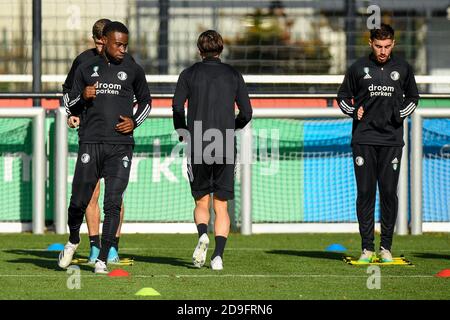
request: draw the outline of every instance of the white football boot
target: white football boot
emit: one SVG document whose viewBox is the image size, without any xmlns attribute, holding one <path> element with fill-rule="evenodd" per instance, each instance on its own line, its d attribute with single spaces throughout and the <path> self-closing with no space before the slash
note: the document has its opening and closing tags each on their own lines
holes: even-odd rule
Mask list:
<svg viewBox="0 0 450 320">
<path fill-rule="evenodd" d="M 95 263 L 95 271 L 94 269 L 95 274 L 108 274 L 109 272 L 107 268 L 107 267 L 106 263 L 102 261 L 97 259 Z"/>
<path fill-rule="evenodd" d="M 211 269 L 214 270 L 223 270 L 223 262 L 221 257 L 220 256 L 216 256 L 212 261 L 211 259 Z"/>
<path fill-rule="evenodd" d="M 384 263 L 389 263 L 394 261 L 391 251 L 386 249 L 382 247 L 381 246 L 380 256 L 381 262 Z"/>
<path fill-rule="evenodd" d="M 207 234 L 205 232 L 199 239 L 196 247 L 193 254 L 193 263 L 195 267 L 200 268 L 203 266 L 206 260 L 207 251 L 209 243 L 209 239 Z"/>
<path fill-rule="evenodd" d="M 358 263 L 362 263 L 367 264 L 374 262 L 375 262 L 376 258 L 376 254 L 372 251 L 370 251 L 366 249 L 364 249 L 361 255 L 358 260 Z"/>
<path fill-rule="evenodd" d="M 65 245 L 63 250 L 60 252 L 58 260 L 58 264 L 60 268 L 66 269 L 71 263 L 75 252 L 79 245 L 79 243 L 77 244 L 73 244 L 69 241 Z"/>
</svg>

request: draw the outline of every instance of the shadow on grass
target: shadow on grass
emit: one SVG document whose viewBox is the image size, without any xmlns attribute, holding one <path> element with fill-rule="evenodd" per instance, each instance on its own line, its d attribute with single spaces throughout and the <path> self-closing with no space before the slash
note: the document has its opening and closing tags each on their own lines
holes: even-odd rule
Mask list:
<svg viewBox="0 0 450 320">
<path fill-rule="evenodd" d="M 291 250 L 272 250 L 270 251 L 266 251 L 266 253 L 272 254 L 285 255 L 289 255 L 294 256 L 311 258 L 320 259 L 339 260 L 341 261 L 345 255 L 344 253 L 338 252 L 315 251 L 311 251 Z"/>
<path fill-rule="evenodd" d="M 30 250 L 24 250 L 20 249 L 18 250 L 5 250 L 6 253 L 22 256 L 21 258 L 7 260 L 8 263 L 27 264 L 33 264 L 39 267 L 51 270 L 61 270 L 57 264 L 59 252 L 52 251 Z M 196 269 L 191 262 L 177 257 L 159 256 L 147 256 L 128 254 L 120 254 L 120 259 L 127 258 L 132 259 L 136 262 L 154 264 L 170 265 L 180 267 L 185 267 L 191 269 Z M 79 264 L 80 270 L 92 270 L 93 267 L 85 264 Z M 80 255 L 76 253 L 74 258 L 87 258 L 87 256 Z"/>
<path fill-rule="evenodd" d="M 9 250 L 4 250 L 4 252 L 17 255 L 22 255 L 33 256 L 41 258 L 52 259 L 56 261 L 58 259 L 59 251 L 53 251 L 37 250 L 17 249 L 13 249 Z"/>
<path fill-rule="evenodd" d="M 22 264 L 33 264 L 38 267 L 50 270 L 59 271 L 63 271 L 58 265 L 58 258 L 59 252 L 53 251 L 30 250 L 22 249 L 15 250 L 5 250 L 4 252 L 21 256 L 28 256 L 12 260 L 5 261 L 9 263 Z M 78 265 L 81 270 L 88 270 L 92 271 L 92 266 L 84 265 Z M 34 256 L 34 258 L 29 256 Z M 77 258 L 77 255 L 74 256 Z"/>
<path fill-rule="evenodd" d="M 450 261 L 450 254 L 429 253 L 428 253 L 419 252 L 415 253 L 412 253 L 413 256 L 418 258 L 429 259 L 433 259 L 446 260 Z"/>
<path fill-rule="evenodd" d="M 193 266 L 191 262 L 186 261 L 185 259 L 181 259 L 177 257 L 159 256 L 147 256 L 128 254 L 120 254 L 121 259 L 125 258 L 134 259 L 135 262 L 138 262 L 154 264 L 159 264 L 170 265 L 180 267 L 185 267 L 191 269 L 198 269 Z"/>
</svg>

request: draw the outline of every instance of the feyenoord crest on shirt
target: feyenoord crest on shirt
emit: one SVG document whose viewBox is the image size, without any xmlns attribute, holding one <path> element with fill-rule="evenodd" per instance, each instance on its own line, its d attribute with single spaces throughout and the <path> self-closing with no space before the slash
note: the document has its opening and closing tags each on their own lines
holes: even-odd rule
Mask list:
<svg viewBox="0 0 450 320">
<path fill-rule="evenodd" d="M 364 67 L 364 71 L 366 75 L 365 74 L 364 79 L 370 79 L 372 78 L 369 73 L 369 67 Z"/>
<path fill-rule="evenodd" d="M 122 71 L 119 71 L 117 75 L 119 79 L 123 81 L 127 79 L 127 75 L 126 72 Z"/>
<path fill-rule="evenodd" d="M 390 76 L 392 80 L 396 81 L 400 78 L 400 74 L 396 71 L 392 71 L 394 72 L 391 72 Z"/>
</svg>

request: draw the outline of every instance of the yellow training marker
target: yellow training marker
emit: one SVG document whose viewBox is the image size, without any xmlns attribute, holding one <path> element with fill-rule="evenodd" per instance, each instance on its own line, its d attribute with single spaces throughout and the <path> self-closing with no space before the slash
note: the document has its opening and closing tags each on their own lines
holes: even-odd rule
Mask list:
<svg viewBox="0 0 450 320">
<path fill-rule="evenodd" d="M 156 289 L 150 288 L 143 288 L 139 290 L 135 295 L 140 296 L 160 296 L 160 293 L 155 290 Z"/>
<path fill-rule="evenodd" d="M 358 262 L 358 259 L 349 256 L 345 256 L 343 259 L 344 262 L 351 265 L 360 265 L 358 266 L 365 265 L 391 265 L 414 266 L 412 263 L 403 256 L 398 257 L 394 257 L 392 262 L 381 262 L 381 261 L 378 257 L 374 260 L 375 261 L 370 263 Z"/>
<path fill-rule="evenodd" d="M 123 258 L 125 259 L 120 259 L 120 261 L 119 263 L 111 262 L 107 264 L 109 264 L 113 265 L 128 266 L 132 266 L 134 262 L 134 260 L 129 258 Z M 71 264 L 76 265 L 88 264 L 88 259 L 83 258 L 79 258 L 77 259 L 73 259 L 71 263 Z"/>
</svg>

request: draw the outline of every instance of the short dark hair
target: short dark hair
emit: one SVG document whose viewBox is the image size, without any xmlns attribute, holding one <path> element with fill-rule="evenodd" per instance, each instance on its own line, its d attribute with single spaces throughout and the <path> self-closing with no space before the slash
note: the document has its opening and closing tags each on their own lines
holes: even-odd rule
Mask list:
<svg viewBox="0 0 450 320">
<path fill-rule="evenodd" d="M 386 24 L 382 23 L 380 27 L 381 28 L 375 28 L 370 30 L 370 38 L 371 40 L 378 39 L 376 40 L 394 39 L 394 29 L 388 24 Z"/>
<path fill-rule="evenodd" d="M 92 33 L 93 37 L 97 39 L 101 39 L 105 25 L 111 22 L 111 20 L 104 18 L 102 19 L 100 19 L 95 22 L 92 28 Z"/>
<path fill-rule="evenodd" d="M 205 57 L 212 57 L 220 54 L 223 50 L 223 40 L 220 34 L 214 30 L 207 30 L 200 34 L 197 42 L 197 46 L 201 54 Z"/>
<path fill-rule="evenodd" d="M 107 36 L 109 33 L 114 32 L 118 32 L 123 33 L 128 35 L 129 33 L 129 32 L 126 26 L 122 23 L 118 21 L 112 21 L 105 26 L 103 30 L 103 36 Z"/>
</svg>

